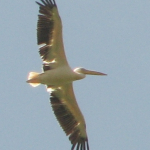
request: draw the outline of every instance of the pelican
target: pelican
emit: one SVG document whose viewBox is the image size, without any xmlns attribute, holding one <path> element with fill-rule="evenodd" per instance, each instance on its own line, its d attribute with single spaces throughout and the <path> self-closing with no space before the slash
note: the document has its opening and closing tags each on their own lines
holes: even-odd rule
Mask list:
<svg viewBox="0 0 150 150">
<path fill-rule="evenodd" d="M 85 121 L 83 116 L 76 101 L 76 99 L 73 90 L 73 81 L 79 80 L 85 78 L 86 75 L 107 75 L 100 72 L 88 70 L 83 68 L 76 68 L 72 70 L 67 61 L 64 49 L 62 34 L 62 24 L 57 7 L 55 0 L 41 0 L 41 2 L 36 2 L 39 6 L 39 11 L 37 27 L 37 42 L 39 46 L 39 53 L 41 58 L 43 62 L 43 72 L 41 73 L 31 72 L 29 73 L 27 82 L 34 87 L 38 86 L 40 84 L 46 85 L 47 91 L 50 92 L 50 102 L 55 115 L 60 125 L 68 137 L 72 145 L 70 150 L 89 150 L 89 147 Z"/>
</svg>

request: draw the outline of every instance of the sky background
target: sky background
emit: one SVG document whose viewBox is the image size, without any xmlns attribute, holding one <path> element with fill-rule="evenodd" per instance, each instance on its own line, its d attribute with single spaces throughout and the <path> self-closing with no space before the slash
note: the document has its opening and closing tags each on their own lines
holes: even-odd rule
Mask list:
<svg viewBox="0 0 150 150">
<path fill-rule="evenodd" d="M 90 150 L 150 150 L 150 53 L 150 1 L 148 0 L 91 0 L 56 0 L 63 23 L 63 33 L 65 50 L 69 63 L 72 68 L 79 67 L 100 71 L 109 74 L 105 77 L 93 76 L 88 76 L 83 80 L 74 83 L 74 89 L 78 103 L 86 121 Z M 63 131 L 60 127 L 52 111 L 49 101 L 49 93 L 46 92 L 45 86 L 41 85 L 35 89 L 26 83 L 28 72 L 32 71 L 41 72 L 42 62 L 39 56 L 36 38 L 36 31 L 38 8 L 34 0 L 1 0 L 0 7 L 0 64 L 1 69 L 0 74 L 1 79 L 0 84 L 0 150 L 70 150 L 71 144 Z"/>
</svg>

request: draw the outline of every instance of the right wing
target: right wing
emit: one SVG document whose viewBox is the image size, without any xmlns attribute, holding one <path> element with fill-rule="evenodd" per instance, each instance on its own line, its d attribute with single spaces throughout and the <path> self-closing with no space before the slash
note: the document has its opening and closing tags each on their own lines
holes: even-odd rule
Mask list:
<svg viewBox="0 0 150 150">
<path fill-rule="evenodd" d="M 52 91 L 51 94 L 50 100 L 54 113 L 55 114 L 58 121 L 61 126 L 66 134 L 66 135 L 70 136 L 69 137 L 70 142 L 71 140 L 72 146 L 71 150 L 74 150 L 76 147 L 76 150 L 89 150 L 88 139 L 86 131 L 86 127 L 84 118 L 80 110 L 76 101 L 75 96 L 73 90 L 72 84 L 67 84 L 57 88 L 51 88 Z"/>
</svg>

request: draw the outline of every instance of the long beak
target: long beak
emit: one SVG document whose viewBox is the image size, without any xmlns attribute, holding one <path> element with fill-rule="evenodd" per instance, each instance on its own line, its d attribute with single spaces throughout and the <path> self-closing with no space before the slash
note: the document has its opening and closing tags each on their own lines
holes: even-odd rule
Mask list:
<svg viewBox="0 0 150 150">
<path fill-rule="evenodd" d="M 95 71 L 83 69 L 84 70 L 82 70 L 84 74 L 93 75 L 107 75 L 107 74 Z"/>
</svg>

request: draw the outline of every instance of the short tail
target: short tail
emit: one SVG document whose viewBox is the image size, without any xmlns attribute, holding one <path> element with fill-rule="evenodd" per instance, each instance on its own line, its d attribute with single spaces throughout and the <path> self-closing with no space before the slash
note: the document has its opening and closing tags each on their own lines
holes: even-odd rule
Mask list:
<svg viewBox="0 0 150 150">
<path fill-rule="evenodd" d="M 39 73 L 34 72 L 30 72 L 28 76 L 27 84 L 28 82 L 31 86 L 36 87 L 39 85 L 40 85 L 39 74 Z"/>
</svg>

